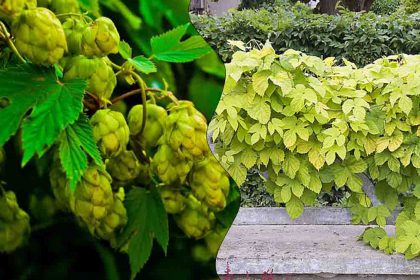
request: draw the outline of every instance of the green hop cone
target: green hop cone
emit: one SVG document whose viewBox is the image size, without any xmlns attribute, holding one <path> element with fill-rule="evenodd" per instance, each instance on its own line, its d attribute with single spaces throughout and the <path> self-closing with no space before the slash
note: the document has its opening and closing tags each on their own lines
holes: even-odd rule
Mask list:
<svg viewBox="0 0 420 280">
<path fill-rule="evenodd" d="M 194 165 L 189 176 L 189 183 L 195 197 L 206 204 L 214 211 L 221 211 L 226 207 L 227 201 L 227 197 L 229 193 L 230 187 L 229 177 L 218 161 L 211 154 L 202 160 L 194 163 Z"/>
<path fill-rule="evenodd" d="M 186 235 L 190 238 L 200 239 L 206 236 L 212 229 L 214 225 L 215 221 L 215 217 L 213 212 L 209 211 L 207 207 L 203 205 L 194 197 L 191 194 L 186 201 L 186 208 L 179 214 L 174 216 L 177 224 Z"/>
<path fill-rule="evenodd" d="M 142 166 L 138 159 L 133 151 L 126 150 L 121 152 L 118 156 L 110 159 L 106 164 L 107 170 L 114 180 L 122 184 L 127 183 L 137 178 L 140 174 L 142 170 Z"/>
<path fill-rule="evenodd" d="M 9 253 L 13 251 L 22 245 L 26 240 L 29 234 L 30 230 L 30 222 L 29 215 L 23 210 L 19 206 L 17 202 L 16 195 L 11 191 L 7 191 L 0 194 L 0 252 L 4 252 Z"/>
<path fill-rule="evenodd" d="M 15 39 L 15 43 L 16 47 L 21 54 L 29 59 L 32 63 L 43 65 L 53 65 L 59 61 L 67 51 L 67 44 L 65 34 L 62 26 L 60 22 L 53 12 L 45 8 L 34 8 L 36 9 L 24 10 L 16 20 L 12 23 L 12 33 Z"/>
<path fill-rule="evenodd" d="M 92 166 L 87 169 L 82 177 L 82 179 L 77 185 L 71 200 L 70 205 L 72 212 L 86 224 L 90 232 L 94 234 L 96 229 L 109 214 L 112 211 L 114 203 L 113 194 L 111 186 L 112 178 L 106 171 L 102 171 L 99 167 Z"/>
<path fill-rule="evenodd" d="M 159 147 L 152 160 L 152 164 L 151 165 L 154 172 L 164 184 L 170 185 L 174 183 L 178 183 L 183 184 L 186 180 L 186 178 L 192 167 L 193 163 L 191 160 L 185 158 L 181 158 L 178 154 L 173 151 L 169 145 L 164 144 Z"/>
<path fill-rule="evenodd" d="M 26 9 L 31 9 L 35 8 L 37 4 L 37 0 L 0 0 L 0 19 L 4 19 L 8 20 L 11 19 L 19 14 Z"/>
<path fill-rule="evenodd" d="M 77 0 L 52 0 L 46 1 L 44 0 L 40 2 L 39 0 L 38 1 L 38 6 L 40 6 L 48 8 L 56 14 L 78 13 L 80 13 L 80 8 L 79 4 Z"/>
<path fill-rule="evenodd" d="M 88 56 L 92 56 L 101 57 L 106 56 L 112 53 L 114 54 L 118 53 L 118 49 L 120 38 L 118 31 L 111 19 L 104 17 L 100 17 L 90 24 L 83 32 L 80 53 Z"/>
<path fill-rule="evenodd" d="M 172 148 L 172 149 L 185 156 L 191 156 L 194 158 L 200 158 L 209 152 L 206 133 L 207 125 L 205 117 L 195 108 L 193 103 L 189 101 L 180 101 L 179 104 L 172 104 L 168 109 L 170 112 L 166 122 L 166 141 Z"/>
<path fill-rule="evenodd" d="M 122 228 L 126 225 L 127 221 L 127 214 L 126 209 L 123 202 L 125 197 L 125 193 L 123 188 L 119 188 L 118 192 L 114 194 L 113 204 L 110 210 L 107 214 L 101 221 L 99 225 L 95 230 L 96 234 L 101 238 L 106 240 L 110 240 L 114 247 L 116 244 L 115 233 L 116 235 L 117 230 Z"/>
<path fill-rule="evenodd" d="M 124 117 L 120 112 L 112 111 L 109 109 L 103 109 L 98 111 L 91 117 L 91 122 L 93 129 L 93 134 L 96 141 L 101 152 L 105 158 L 110 158 L 118 156 L 121 152 L 125 150 L 127 145 L 129 141 L 129 129 Z"/>
<path fill-rule="evenodd" d="M 84 30 L 87 28 L 87 24 L 82 18 L 76 17 L 69 17 L 67 18 L 66 18 L 62 25 L 65 33 L 68 46 L 68 50 L 70 54 L 77 55 L 81 54 L 80 53 L 80 48 Z"/>
<path fill-rule="evenodd" d="M 185 207 L 185 197 L 181 194 L 180 190 L 174 188 L 170 186 L 166 186 L 164 187 L 160 187 L 159 190 L 160 195 L 165 208 L 166 212 L 170 214 L 177 214 L 183 211 Z"/>
<path fill-rule="evenodd" d="M 49 174 L 51 189 L 56 200 L 56 205 L 58 209 L 65 211 L 70 211 L 70 202 L 73 198 L 73 194 L 71 190 L 65 173 L 58 158 L 58 152 L 55 157 L 54 162 Z"/>
<path fill-rule="evenodd" d="M 117 83 L 114 71 L 111 66 L 108 65 L 106 60 L 102 58 L 89 58 L 82 56 L 74 56 L 76 57 L 66 58 L 61 61 L 63 68 L 64 75 L 63 79 L 66 81 L 78 78 L 87 80 L 88 82 L 87 91 L 97 96 L 102 102 L 107 103 L 115 88 Z"/>
<path fill-rule="evenodd" d="M 141 129 L 143 118 L 143 105 L 137 105 L 132 108 L 129 113 L 128 118 L 128 123 L 130 130 L 131 135 L 146 149 L 156 147 L 160 138 L 161 138 L 164 133 L 164 129 L 165 123 L 167 117 L 167 113 L 165 109 L 157 105 L 148 103 L 146 106 L 146 124 L 143 133 L 139 135 Z"/>
</svg>

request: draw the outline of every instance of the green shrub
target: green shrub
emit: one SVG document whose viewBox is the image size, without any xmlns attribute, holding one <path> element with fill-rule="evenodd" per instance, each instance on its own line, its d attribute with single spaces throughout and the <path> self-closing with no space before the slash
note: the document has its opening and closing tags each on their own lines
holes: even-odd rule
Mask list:
<svg viewBox="0 0 420 280">
<path fill-rule="evenodd" d="M 388 15 L 393 13 L 397 11 L 400 5 L 400 0 L 375 0 L 372 5 L 371 10 L 373 12 L 376 14 L 381 15 Z"/>
<path fill-rule="evenodd" d="M 411 14 L 416 13 L 420 11 L 420 1 L 418 0 L 401 0 L 401 7 L 404 12 L 408 14 Z"/>
<path fill-rule="evenodd" d="M 347 13 L 337 16 L 314 14 L 303 4 L 288 10 L 278 7 L 270 11 L 264 9 L 258 10 L 248 10 L 232 13 L 224 17 L 197 16 L 192 18 L 196 27 L 204 38 L 218 51 L 224 61 L 229 61 L 233 51 L 226 41 L 231 40 L 239 40 L 247 42 L 253 39 L 264 42 L 269 38 L 277 52 L 282 52 L 289 48 L 299 50 L 309 54 L 324 57 L 335 56 L 340 62 L 343 57 L 352 61 L 358 65 L 366 65 L 383 56 L 400 53 L 413 54 L 420 53 L 420 13 L 409 16 L 398 14 L 383 16 L 372 13 Z"/>
<path fill-rule="evenodd" d="M 237 8 L 241 10 L 244 9 L 256 9 L 262 6 L 263 5 L 269 4 L 269 5 L 274 3 L 274 0 L 241 0 L 240 6 Z"/>
</svg>

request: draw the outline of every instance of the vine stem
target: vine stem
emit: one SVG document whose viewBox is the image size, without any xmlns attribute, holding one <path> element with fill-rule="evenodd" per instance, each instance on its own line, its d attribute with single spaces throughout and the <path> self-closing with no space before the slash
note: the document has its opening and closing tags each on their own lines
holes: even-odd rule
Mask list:
<svg viewBox="0 0 420 280">
<path fill-rule="evenodd" d="M 143 115 L 141 128 L 138 134 L 138 136 L 141 136 L 144 131 L 146 124 L 147 112 L 147 108 L 146 104 L 147 100 L 146 91 L 146 87 L 145 83 L 138 73 L 133 72 L 132 74 L 137 81 L 138 81 L 141 91 L 141 95 L 143 107 Z"/>
<path fill-rule="evenodd" d="M 120 66 L 115 63 L 111 61 L 111 66 L 117 70 L 121 70 L 122 68 L 122 66 Z"/>
<path fill-rule="evenodd" d="M 1 37 L 5 40 L 13 52 L 19 59 L 22 63 L 26 63 L 26 61 L 19 52 L 14 44 L 11 39 L 11 36 L 3 22 L 0 21 L 1 32 L 0 33 Z"/>
</svg>

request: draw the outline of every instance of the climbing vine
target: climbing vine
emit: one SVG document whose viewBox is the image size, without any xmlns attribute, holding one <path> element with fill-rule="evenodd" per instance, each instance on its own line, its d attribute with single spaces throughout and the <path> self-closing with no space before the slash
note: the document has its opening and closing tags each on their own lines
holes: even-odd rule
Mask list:
<svg viewBox="0 0 420 280">
<path fill-rule="evenodd" d="M 350 190 L 349 205 L 354 223 L 377 224 L 379 228 L 367 229 L 362 238 L 374 247 L 384 251 L 404 253 L 407 258 L 412 258 L 420 254 L 420 117 L 419 109 L 420 81 L 420 55 L 398 55 L 387 57 L 361 68 L 346 60 L 343 66 L 336 66 L 334 57 L 323 59 L 290 49 L 280 55 L 276 54 L 270 43 L 248 47 L 239 41 L 230 43 L 241 49 L 233 55 L 231 63 L 226 64 L 227 76 L 223 95 L 209 129 L 216 144 L 217 157 L 240 186 L 245 181 L 247 172 L 251 167 L 267 173 L 266 189 L 273 195 L 276 202 L 284 204 L 291 218 L 297 218 L 303 213 L 305 205 L 312 205 L 321 191 L 328 192 L 333 186 Z M 400 206 L 404 208 L 397 218 L 396 237 L 388 237 L 383 229 L 390 214 Z M 363 175 L 374 183 L 376 195 L 383 204 L 373 206 L 363 187 Z"/>
</svg>

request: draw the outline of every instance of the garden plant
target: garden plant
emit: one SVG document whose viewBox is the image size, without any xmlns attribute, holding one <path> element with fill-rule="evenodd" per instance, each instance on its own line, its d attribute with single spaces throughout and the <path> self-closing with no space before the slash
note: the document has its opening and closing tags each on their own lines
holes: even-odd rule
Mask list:
<svg viewBox="0 0 420 280">
<path fill-rule="evenodd" d="M 359 67 L 343 58 L 343 65 L 337 65 L 334 56 L 323 59 L 290 49 L 281 54 L 277 54 L 270 43 L 249 47 L 235 40 L 232 45 L 240 50 L 233 54 L 231 62 L 226 64 L 227 76 L 223 95 L 209 128 L 211 132 L 218 158 L 229 173 L 240 186 L 244 183 L 251 168 L 267 174 L 266 189 L 273 195 L 276 202 L 284 204 L 290 217 L 294 219 L 303 214 L 304 206 L 313 205 L 321 192 L 330 192 L 333 187 L 347 189 L 351 194 L 348 201 L 354 224 L 378 224 L 373 228 L 367 228 L 361 237 L 368 244 L 387 253 L 403 253 L 408 260 L 420 256 L 420 192 L 420 117 L 419 113 L 420 75 L 420 56 L 402 54 L 385 57 L 363 67 Z M 364 190 L 362 176 L 369 178 L 374 183 L 376 196 L 383 204 L 373 205 Z M 396 208 L 400 210 L 396 222 L 396 236 L 388 236 L 385 230 L 386 220 Z"/>
<path fill-rule="evenodd" d="M 136 15 L 123 1 L 112 1 L 36 0 L 0 1 L 0 125 L 0 161 L 1 165 L 0 206 L 0 251 L 2 255 L 0 278 L 13 279 L 53 279 L 68 277 L 65 272 L 75 261 L 62 256 L 53 264 L 56 268 L 46 273 L 32 256 L 44 256 L 41 248 L 70 255 L 72 250 L 59 250 L 74 238 L 90 257 L 92 248 L 97 250 L 96 258 L 86 260 L 91 263 L 90 273 L 95 273 L 98 260 L 104 263 L 103 279 L 135 278 L 152 255 L 154 264 L 174 260 L 169 249 L 190 239 L 184 254 L 193 256 L 196 261 L 214 266 L 211 262 L 237 210 L 238 194 L 225 171 L 212 155 L 206 138 L 207 120 L 194 103 L 175 94 L 175 89 L 185 87 L 177 83 L 174 68 L 181 69 L 181 63 L 193 62 L 207 74 L 222 77 L 218 60 L 204 40 L 193 32 L 192 26 L 161 8 L 171 6 L 164 1 L 140 1 L 139 5 L 143 18 Z M 176 27 L 157 34 L 152 33 L 166 28 L 158 21 L 165 17 Z M 81 267 L 69 271 L 71 277 L 90 277 Z M 124 28 L 117 27 L 112 18 L 123 17 Z M 100 3 L 112 17 L 101 16 Z M 201 95 L 189 96 L 196 100 L 206 98 L 205 91 Z M 206 82 L 205 75 L 199 74 L 197 83 Z M 155 242 L 163 250 L 152 254 Z M 63 226 L 68 230 L 67 235 L 57 228 Z M 200 57 L 211 63 L 203 66 Z M 42 239 L 43 235 L 54 236 L 49 240 Z M 194 278 L 191 273 L 180 278 Z M 128 275 L 120 270 L 132 270 Z M 196 91 L 196 85 L 188 88 Z"/>
</svg>

